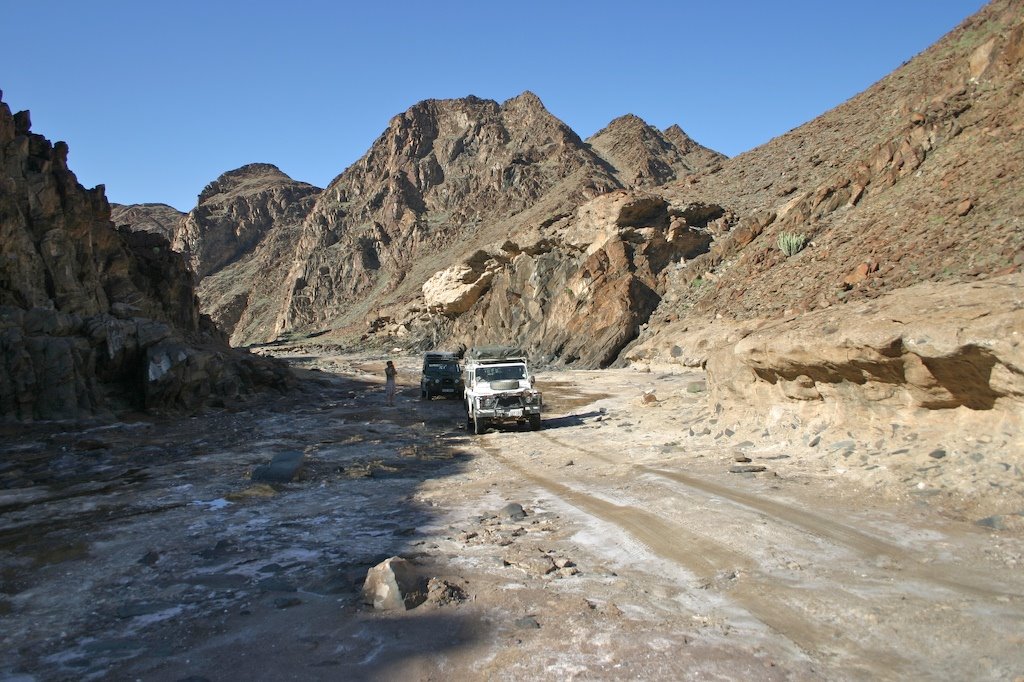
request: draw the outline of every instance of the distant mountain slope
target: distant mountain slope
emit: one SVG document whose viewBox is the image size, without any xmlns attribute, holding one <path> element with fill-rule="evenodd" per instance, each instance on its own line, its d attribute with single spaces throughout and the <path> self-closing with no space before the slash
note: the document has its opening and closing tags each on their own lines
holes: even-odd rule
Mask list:
<svg viewBox="0 0 1024 682">
<path fill-rule="evenodd" d="M 128 205 L 111 204 L 111 219 L 117 226 L 126 225 L 135 231 L 142 231 L 158 234 L 171 242 L 179 225 L 186 215 L 169 205 L 158 203 Z"/>
<path fill-rule="evenodd" d="M 752 151 L 722 163 L 721 170 L 665 186 L 664 195 L 676 206 L 696 202 L 720 204 L 732 218 L 708 254 L 680 271 L 671 295 L 679 304 L 663 306 L 665 314 L 746 317 L 779 315 L 788 310 L 808 310 L 881 294 L 924 281 L 959 281 L 1005 272 L 1019 265 L 1024 239 L 1020 216 L 1024 215 L 1024 147 L 1021 70 L 1021 4 L 997 1 L 876 85 L 815 120 Z M 783 232 L 804 234 L 810 246 L 792 258 L 785 258 L 775 242 Z"/>
<path fill-rule="evenodd" d="M 577 135 L 545 109 L 535 94 L 525 93 L 502 104 L 470 97 L 458 100 L 427 100 L 396 117 L 366 155 L 326 187 L 307 220 L 287 287 L 281 294 L 287 305 L 278 330 L 329 327 L 363 322 L 375 309 L 418 296 L 420 286 L 432 274 L 463 255 L 516 231 L 532 228 L 550 216 L 568 212 L 580 202 L 620 186 L 606 166 Z"/>
<path fill-rule="evenodd" d="M 293 180 L 272 164 L 254 163 L 223 174 L 204 188 L 199 197 L 198 204 L 186 217 L 176 232 L 172 245 L 175 250 L 185 254 L 198 277 L 202 278 L 227 266 L 250 252 L 279 223 L 301 223 L 321 190 L 309 184 Z"/>
<path fill-rule="evenodd" d="M 664 184 L 708 167 L 725 159 L 725 156 L 696 144 L 676 124 L 662 134 L 635 115 L 626 115 L 613 120 L 610 124 L 587 140 L 593 149 L 616 170 L 615 175 L 625 187 L 646 188 Z"/>
</svg>

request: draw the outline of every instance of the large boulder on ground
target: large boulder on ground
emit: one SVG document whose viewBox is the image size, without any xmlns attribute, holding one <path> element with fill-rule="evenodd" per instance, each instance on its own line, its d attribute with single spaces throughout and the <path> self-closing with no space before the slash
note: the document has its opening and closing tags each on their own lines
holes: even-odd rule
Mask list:
<svg viewBox="0 0 1024 682">
<path fill-rule="evenodd" d="M 407 560 L 397 556 L 387 559 L 369 570 L 362 589 L 363 602 L 379 610 L 402 610 L 414 608 L 426 600 L 424 582 Z"/>
</svg>

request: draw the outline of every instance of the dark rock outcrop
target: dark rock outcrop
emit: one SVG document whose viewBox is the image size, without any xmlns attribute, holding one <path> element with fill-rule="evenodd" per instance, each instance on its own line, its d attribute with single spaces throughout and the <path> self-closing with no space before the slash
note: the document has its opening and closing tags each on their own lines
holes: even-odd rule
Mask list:
<svg viewBox="0 0 1024 682">
<path fill-rule="evenodd" d="M 261 385 L 284 385 L 287 374 L 272 362 L 231 351 L 208 319 L 200 316 L 186 264 L 159 235 L 115 229 L 102 186 L 86 191 L 66 165 L 68 146 L 31 133 L 28 111 L 15 114 L 0 100 L 0 386 L 0 416 L 19 419 L 69 419 L 125 408 L 193 407 L 212 397 L 232 397 Z"/>
</svg>

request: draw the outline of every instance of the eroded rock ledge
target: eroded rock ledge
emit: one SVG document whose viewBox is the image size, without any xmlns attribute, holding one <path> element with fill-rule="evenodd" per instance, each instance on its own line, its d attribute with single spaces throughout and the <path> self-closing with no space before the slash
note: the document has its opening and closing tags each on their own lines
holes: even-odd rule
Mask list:
<svg viewBox="0 0 1024 682">
<path fill-rule="evenodd" d="M 725 409 L 759 411 L 765 416 L 781 412 L 824 417 L 834 422 L 852 422 L 856 419 L 880 420 L 899 413 L 943 412 L 950 429 L 970 422 L 1008 425 L 1019 432 L 1024 406 L 1024 275 L 1016 274 L 979 282 L 953 285 L 926 283 L 904 289 L 866 303 L 838 307 L 746 328 L 736 339 L 707 354 L 707 368 L 712 395 Z"/>
</svg>

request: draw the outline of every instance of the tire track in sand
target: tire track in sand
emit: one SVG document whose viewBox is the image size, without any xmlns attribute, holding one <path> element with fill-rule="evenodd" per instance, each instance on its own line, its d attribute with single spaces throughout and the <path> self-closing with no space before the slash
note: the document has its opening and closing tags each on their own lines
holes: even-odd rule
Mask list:
<svg viewBox="0 0 1024 682">
<path fill-rule="evenodd" d="M 830 656 L 853 654 L 855 660 L 846 663 L 871 675 L 889 674 L 912 671 L 912 667 L 906 659 L 889 652 L 862 649 L 842 637 L 843 632 L 831 625 L 812 620 L 788 605 L 806 600 L 806 590 L 796 589 L 758 576 L 758 568 L 751 558 L 677 524 L 669 522 L 654 514 L 635 507 L 619 505 L 577 490 L 523 466 L 502 454 L 498 446 L 482 442 L 478 445 L 499 463 L 535 485 L 583 512 L 621 528 L 653 553 L 673 562 L 699 578 L 710 579 L 723 572 L 740 569 L 747 574 L 744 581 L 723 593 L 725 597 L 741 607 L 762 623 L 786 638 L 807 653 Z M 773 598 L 764 599 L 769 587 Z"/>
<path fill-rule="evenodd" d="M 993 588 L 999 582 L 980 575 L 977 581 L 951 576 L 940 567 L 925 563 L 928 558 L 913 551 L 868 534 L 850 526 L 792 506 L 678 471 L 662 469 L 637 464 L 630 466 L 636 471 L 677 483 L 708 497 L 723 499 L 735 505 L 797 528 L 830 542 L 847 548 L 869 559 L 886 558 L 899 564 L 901 577 L 927 581 L 953 591 L 983 598 L 1020 597 L 1019 593 Z M 535 433 L 556 446 L 590 456 L 607 464 L 620 466 L 624 463 L 599 453 L 558 439 L 548 433 Z"/>
</svg>

